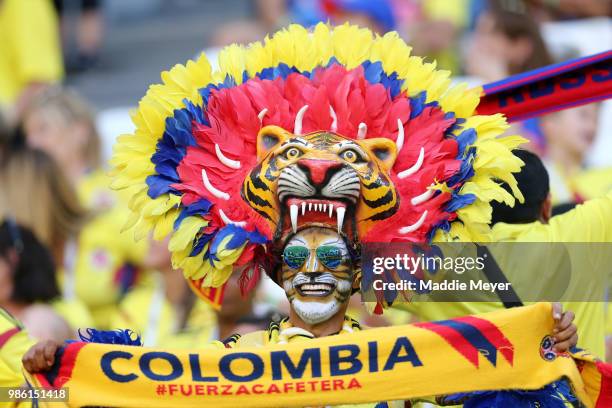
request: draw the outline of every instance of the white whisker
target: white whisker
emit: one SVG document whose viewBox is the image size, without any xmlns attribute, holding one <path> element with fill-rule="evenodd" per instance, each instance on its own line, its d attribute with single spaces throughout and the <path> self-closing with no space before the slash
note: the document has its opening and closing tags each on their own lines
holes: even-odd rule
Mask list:
<svg viewBox="0 0 612 408">
<path fill-rule="evenodd" d="M 202 169 L 202 179 L 204 187 L 214 196 L 225 200 L 229 200 L 230 197 L 228 193 L 222 191 L 216 188 L 211 184 L 209 180 L 205 169 Z"/>
<path fill-rule="evenodd" d="M 333 108 L 330 103 L 329 111 L 330 109 L 330 114 L 332 118 L 332 123 L 330 129 L 332 132 L 336 132 L 338 127 L 338 121 L 337 116 Z"/>
<path fill-rule="evenodd" d="M 417 222 L 411 225 L 400 228 L 398 231 L 401 234 L 407 234 L 415 231 L 422 226 L 427 216 L 428 211 L 424 211 L 423 213 Z"/>
<path fill-rule="evenodd" d="M 240 161 L 233 160 L 226 157 L 221 150 L 218 144 L 215 144 L 215 149 L 216 155 L 220 162 L 228 167 L 235 169 L 240 169 L 241 165 Z"/>
<path fill-rule="evenodd" d="M 225 224 L 231 224 L 239 227 L 243 227 L 246 226 L 246 221 L 236 221 L 232 220 L 224 213 L 222 209 L 219 209 L 219 214 L 221 218 Z"/>
<path fill-rule="evenodd" d="M 398 129 L 398 133 L 396 141 L 397 152 L 398 156 L 404 144 L 404 129 L 402 121 L 398 117 L 397 121 Z"/>
<path fill-rule="evenodd" d="M 419 156 L 415 164 L 409 168 L 402 171 L 398 173 L 398 178 L 402 179 L 407 177 L 415 173 L 419 170 L 423 163 L 424 159 L 424 147 L 420 148 Z"/>
<path fill-rule="evenodd" d="M 428 189 L 428 190 L 421 194 L 412 198 L 410 203 L 414 206 L 416 206 L 425 202 L 431 198 L 434 194 L 434 190 L 430 189 Z"/>
<path fill-rule="evenodd" d="M 365 139 L 367 132 L 367 126 L 365 123 L 361 122 L 358 127 L 357 139 L 361 140 L 364 139 Z"/>
<path fill-rule="evenodd" d="M 267 113 L 268 111 L 268 109 L 266 107 L 259 112 L 257 116 L 258 116 L 261 125 L 262 123 L 263 125 L 263 119 Z"/>
<path fill-rule="evenodd" d="M 298 112 L 295 119 L 294 128 L 294 134 L 297 135 L 301 135 L 302 133 L 302 126 L 303 118 L 307 109 L 308 109 L 309 105 L 304 105 Z"/>
</svg>

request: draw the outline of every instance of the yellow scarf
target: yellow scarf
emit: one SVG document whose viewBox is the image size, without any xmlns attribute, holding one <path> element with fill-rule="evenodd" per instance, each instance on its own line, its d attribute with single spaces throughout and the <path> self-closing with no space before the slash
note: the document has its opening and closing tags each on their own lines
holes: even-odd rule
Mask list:
<svg viewBox="0 0 612 408">
<path fill-rule="evenodd" d="M 554 324 L 549 303 L 535 305 L 445 321 L 365 330 L 314 339 L 307 342 L 290 341 L 293 337 L 307 334 L 280 323 L 278 330 L 269 330 L 275 340 L 265 347 L 248 347 L 237 349 L 204 348 L 197 350 L 165 350 L 107 344 L 73 343 L 64 347 L 55 367 L 48 373 L 29 379 L 36 384 L 70 388 L 70 406 L 173 407 L 195 407 L 200 406 L 299 407 L 413 399 L 428 396 L 501 389 L 537 390 L 566 376 L 579 399 L 589 407 L 602 406 L 610 392 L 601 374 L 607 368 L 583 356 L 579 362 L 569 354 L 558 355 L 551 351 L 550 335 Z"/>
</svg>

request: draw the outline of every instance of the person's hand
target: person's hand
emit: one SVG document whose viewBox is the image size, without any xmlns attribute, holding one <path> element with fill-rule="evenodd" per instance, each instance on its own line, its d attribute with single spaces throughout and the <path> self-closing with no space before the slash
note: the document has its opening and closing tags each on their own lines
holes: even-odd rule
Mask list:
<svg viewBox="0 0 612 408">
<path fill-rule="evenodd" d="M 37 343 L 28 350 L 23 357 L 22 360 L 23 365 L 26 370 L 31 373 L 36 373 L 50 370 L 55 360 L 55 354 L 57 350 L 62 344 L 52 340 L 46 340 Z"/>
<path fill-rule="evenodd" d="M 561 353 L 565 352 L 576 345 L 578 340 L 577 328 L 573 321 L 575 317 L 574 313 L 570 311 L 563 312 L 563 308 L 561 303 L 555 302 L 552 306 L 553 319 L 555 320 L 555 325 L 553 329 L 553 336 L 555 343 L 553 347 L 554 351 Z"/>
</svg>

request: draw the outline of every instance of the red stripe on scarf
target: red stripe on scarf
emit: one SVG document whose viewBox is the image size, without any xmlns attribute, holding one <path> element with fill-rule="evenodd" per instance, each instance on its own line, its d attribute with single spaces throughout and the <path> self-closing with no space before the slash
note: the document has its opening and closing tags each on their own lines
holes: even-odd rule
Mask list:
<svg viewBox="0 0 612 408">
<path fill-rule="evenodd" d="M 13 336 L 21 330 L 19 327 L 15 327 L 1 334 L 0 335 L 0 348 L 4 346 Z"/>
<path fill-rule="evenodd" d="M 499 328 L 489 321 L 484 319 L 473 316 L 466 316 L 454 319 L 454 320 L 466 323 L 478 328 L 485 338 L 497 348 L 511 366 L 513 365 L 514 347 L 507 337 L 499 330 Z"/>
<path fill-rule="evenodd" d="M 425 322 L 423 323 L 416 323 L 415 326 L 432 331 L 440 336 L 461 354 L 471 363 L 478 368 L 479 364 L 478 357 L 478 351 L 468 340 L 464 338 L 462 334 L 450 327 L 439 325 L 434 322 Z"/>
<path fill-rule="evenodd" d="M 601 362 L 596 362 L 595 364 L 601 376 L 601 379 L 599 395 L 595 405 L 596 408 L 607 408 L 612 407 L 612 364 L 609 364 Z"/>
</svg>

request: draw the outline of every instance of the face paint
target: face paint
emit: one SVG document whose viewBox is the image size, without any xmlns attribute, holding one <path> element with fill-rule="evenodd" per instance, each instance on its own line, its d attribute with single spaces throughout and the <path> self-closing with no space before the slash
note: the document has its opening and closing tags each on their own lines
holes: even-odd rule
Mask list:
<svg viewBox="0 0 612 408">
<path fill-rule="evenodd" d="M 318 227 L 311 227 L 298 232 L 289 240 L 283 252 L 282 277 L 283 287 L 294 310 L 306 323 L 316 324 L 326 320 L 338 313 L 344 303 L 348 301 L 352 290 L 353 268 L 350 256 L 344 240 L 333 229 Z"/>
</svg>

